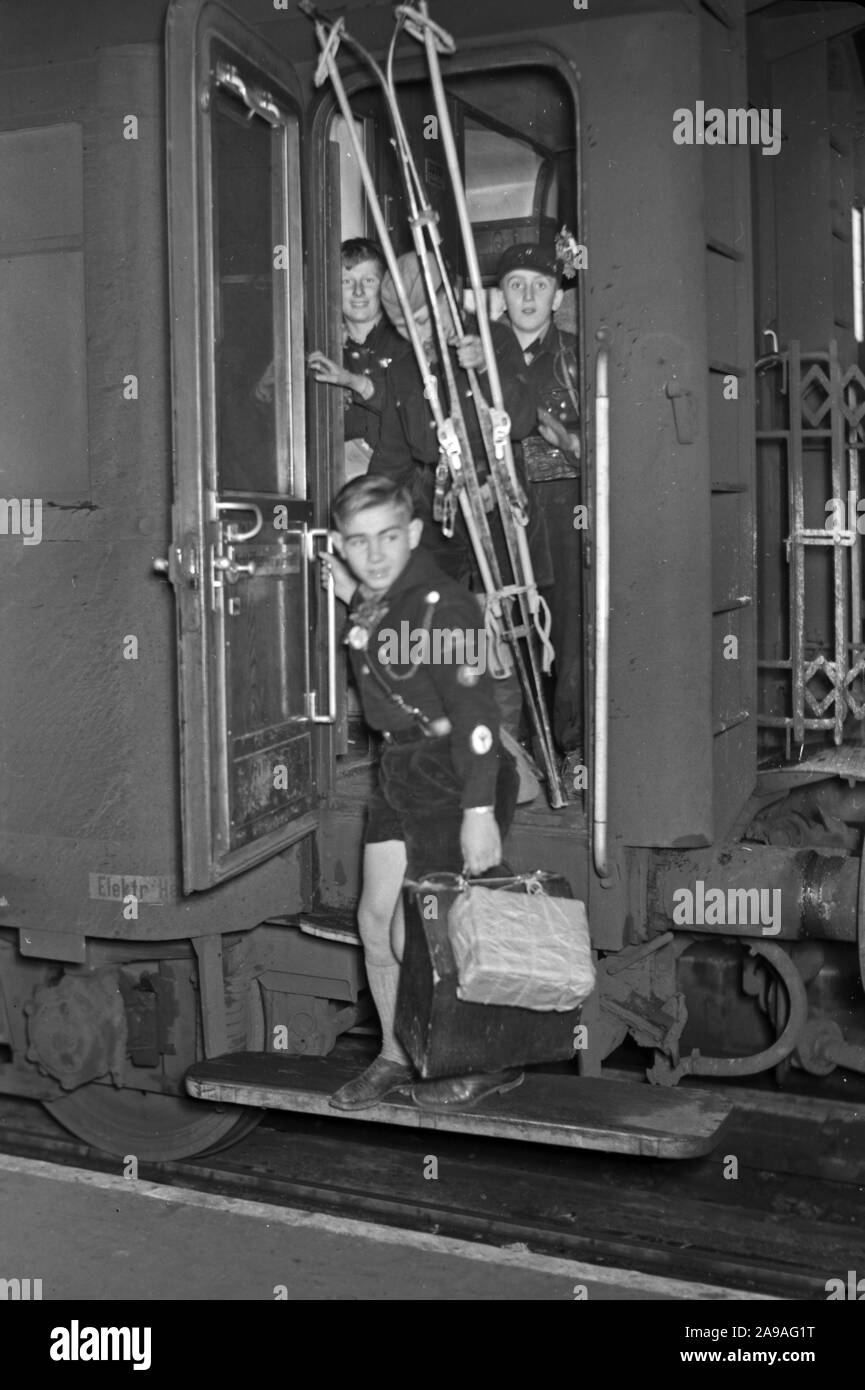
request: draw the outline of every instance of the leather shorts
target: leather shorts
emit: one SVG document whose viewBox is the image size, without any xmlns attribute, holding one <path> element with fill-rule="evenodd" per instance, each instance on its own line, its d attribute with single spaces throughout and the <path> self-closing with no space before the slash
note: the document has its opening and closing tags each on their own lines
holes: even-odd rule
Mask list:
<svg viewBox="0 0 865 1390">
<path fill-rule="evenodd" d="M 365 837 L 366 845 L 398 839 L 406 842 L 408 877 L 419 877 L 434 871 L 462 872 L 460 837 L 463 812 L 461 807 L 462 787 L 452 764 L 449 735 L 436 739 L 423 739 L 413 743 L 385 745 L 379 769 L 380 788 L 371 801 Z M 518 778 L 515 761 L 507 751 L 500 747 L 495 806 L 495 813 L 502 837 L 507 833 L 513 818 L 518 787 Z"/>
</svg>

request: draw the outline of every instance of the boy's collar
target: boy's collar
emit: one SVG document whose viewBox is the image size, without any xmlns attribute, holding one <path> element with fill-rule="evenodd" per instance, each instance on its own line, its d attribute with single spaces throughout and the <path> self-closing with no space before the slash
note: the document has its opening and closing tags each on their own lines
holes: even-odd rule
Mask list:
<svg viewBox="0 0 865 1390">
<path fill-rule="evenodd" d="M 361 583 L 356 590 L 350 605 L 349 616 L 350 627 L 344 640 L 349 646 L 362 651 L 367 647 L 372 632 L 376 629 L 388 612 L 392 602 L 404 592 L 417 587 L 432 584 L 441 579 L 441 572 L 430 554 L 418 546 L 412 553 L 404 569 L 392 586 L 383 594 L 372 593 Z"/>
<path fill-rule="evenodd" d="M 547 345 L 547 340 L 556 327 L 554 320 L 551 318 L 543 331 L 539 333 L 535 333 L 533 337 L 524 345 L 520 342 L 520 348 L 523 353 L 533 349 L 536 354 L 544 350 Z M 511 325 L 513 331 L 516 337 L 516 332 Z"/>
<path fill-rule="evenodd" d="M 364 338 L 360 338 L 356 337 L 353 331 L 353 326 L 344 320 L 344 329 L 346 338 L 361 346 L 365 344 L 381 325 L 384 320 L 384 316 L 381 312 L 379 316 L 369 328 Z"/>
</svg>

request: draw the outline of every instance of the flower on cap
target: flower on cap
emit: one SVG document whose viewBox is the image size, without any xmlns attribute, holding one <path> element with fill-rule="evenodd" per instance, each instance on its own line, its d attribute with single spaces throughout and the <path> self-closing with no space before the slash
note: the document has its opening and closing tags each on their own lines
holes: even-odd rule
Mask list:
<svg viewBox="0 0 865 1390">
<path fill-rule="evenodd" d="M 556 256 L 562 265 L 562 274 L 564 278 L 574 279 L 576 271 L 576 260 L 579 253 L 579 247 L 573 235 L 564 224 L 555 241 Z"/>
</svg>

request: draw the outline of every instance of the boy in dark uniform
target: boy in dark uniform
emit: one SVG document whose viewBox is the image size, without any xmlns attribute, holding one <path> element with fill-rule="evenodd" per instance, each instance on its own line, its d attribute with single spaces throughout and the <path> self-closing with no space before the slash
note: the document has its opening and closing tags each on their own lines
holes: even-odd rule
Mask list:
<svg viewBox="0 0 865 1390">
<path fill-rule="evenodd" d="M 339 596 L 351 600 L 347 644 L 367 723 L 384 734 L 379 791 L 370 812 L 364 855 L 364 898 L 371 886 L 377 913 L 358 912 L 370 983 L 382 1023 L 383 1052 L 360 1077 L 342 1087 L 330 1100 L 336 1108 L 362 1110 L 413 1079 L 413 1070 L 393 1034 L 402 934 L 401 873 L 414 880 L 434 871 L 483 873 L 501 863 L 501 835 L 508 829 L 516 802 L 517 778 L 513 762 L 500 744 L 498 710 L 484 659 L 484 630 L 474 597 L 440 570 L 431 554 L 419 546 L 423 527 L 406 488 L 384 477 L 368 477 L 351 480 L 335 498 L 335 546 L 359 586 L 355 590 L 345 567 L 333 560 Z M 412 1093 L 421 1106 L 464 1105 L 520 1083 L 522 1072 L 512 1071 L 418 1083 Z M 387 904 L 391 902 L 395 940 L 391 945 Z M 379 884 L 367 885 L 367 875 L 378 876 Z"/>
<path fill-rule="evenodd" d="M 452 538 L 444 538 L 440 524 L 432 519 L 435 475 L 440 454 L 435 423 L 414 354 L 409 352 L 395 359 L 386 380 L 379 439 L 369 466 L 369 474 L 382 475 L 408 487 L 423 525 L 422 542 L 446 573 L 479 591 L 483 590 L 465 523 L 458 513 Z M 474 332 L 457 339 L 444 294 L 439 287 L 437 307 L 451 339 L 450 350 L 471 452 L 484 495 L 492 538 L 506 584 L 510 582 L 510 569 L 502 526 L 489 479 L 486 453 L 466 370 L 476 369 L 484 395 L 489 399 L 481 340 Z M 505 325 L 490 324 L 506 412 L 510 417 L 512 439 L 518 441 L 536 427 L 536 408 L 517 343 Z M 413 251 L 399 257 L 400 274 L 430 366 L 439 383 L 439 396 L 445 416 L 450 411 L 419 260 Z M 514 673 L 496 682 L 497 700 L 509 735 L 519 737 L 522 700 L 518 679 Z M 531 503 L 527 536 L 538 587 L 551 583 L 552 574 L 545 534 Z M 399 334 L 409 337 L 391 275 L 387 274 L 382 285 L 382 301 Z M 515 451 L 516 473 L 525 492 L 526 480 L 518 447 Z M 434 266 L 434 282 L 440 286 L 439 270 Z"/>
<path fill-rule="evenodd" d="M 365 471 L 379 435 L 386 372 L 391 360 L 405 350 L 405 344 L 384 314 L 381 303 L 381 287 L 385 269 L 383 254 L 377 244 L 364 238 L 352 238 L 342 243 L 342 304 L 344 331 L 343 358 L 341 366 L 317 349 L 308 355 L 308 364 L 318 382 L 341 387 L 345 390 L 344 431 L 347 479 Z"/>
<path fill-rule="evenodd" d="M 440 566 L 455 578 L 465 579 L 474 574 L 474 560 L 462 517 L 458 517 L 453 537 L 447 540 L 432 517 L 435 469 L 440 457 L 436 427 L 413 353 L 408 352 L 396 359 L 386 381 L 379 439 L 369 466 L 370 474 L 381 474 L 409 487 L 415 502 L 417 514 L 424 521 L 423 544 L 433 550 Z M 453 342 L 450 349 L 471 451 L 482 487 L 487 481 L 487 460 L 477 416 L 472 403 L 467 369 L 476 369 L 487 398 L 483 353 L 479 337 L 472 333 L 457 340 L 444 293 L 439 289 L 438 308 Z M 536 409 L 517 344 L 503 326 L 492 324 L 491 328 L 505 406 L 511 420 L 511 438 L 518 441 L 536 427 Z M 401 275 L 430 366 L 439 382 L 439 396 L 445 416 L 449 415 L 449 406 L 419 263 L 414 251 L 398 258 Z M 382 284 L 382 302 L 397 331 L 406 339 L 408 334 L 390 274 Z M 497 550 L 505 556 L 493 497 L 488 488 L 486 502 Z M 438 270 L 434 266 L 434 281 L 439 284 Z"/>
<path fill-rule="evenodd" d="M 581 762 L 583 737 L 582 682 L 581 566 L 580 531 L 574 526 L 580 501 L 578 369 L 574 336 L 557 328 L 552 319 L 562 300 L 562 264 L 553 243 L 517 244 L 507 249 L 499 261 L 497 275 L 507 309 L 507 320 L 523 357 L 524 369 L 536 397 L 537 417 L 532 431 L 522 442 L 533 503 L 543 515 L 552 559 L 552 583 L 545 595 L 551 612 L 551 638 L 555 653 L 555 689 L 552 717 L 554 735 L 568 762 Z"/>
</svg>

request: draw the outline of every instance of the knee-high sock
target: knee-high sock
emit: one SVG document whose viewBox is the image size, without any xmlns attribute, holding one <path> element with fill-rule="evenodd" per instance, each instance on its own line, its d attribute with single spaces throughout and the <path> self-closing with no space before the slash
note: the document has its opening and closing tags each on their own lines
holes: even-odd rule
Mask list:
<svg viewBox="0 0 865 1390">
<path fill-rule="evenodd" d="M 410 1059 L 395 1036 L 394 1025 L 400 967 L 399 963 L 384 965 L 373 963 L 366 957 L 366 971 L 370 988 L 379 1016 L 382 1032 L 381 1057 L 394 1062 L 408 1063 Z"/>
</svg>

